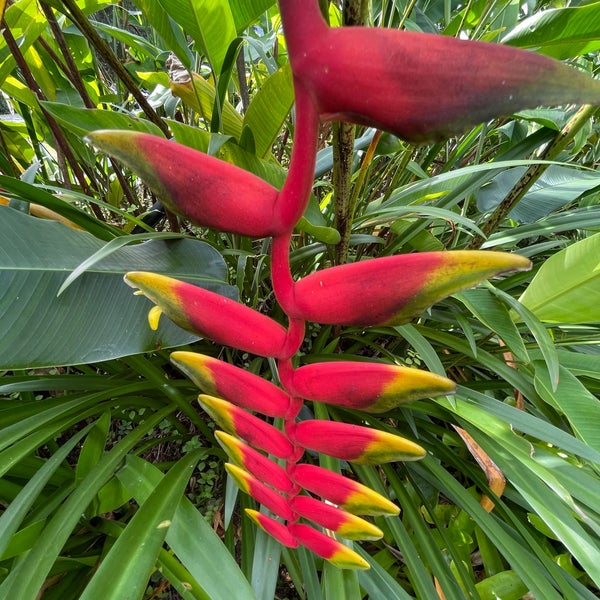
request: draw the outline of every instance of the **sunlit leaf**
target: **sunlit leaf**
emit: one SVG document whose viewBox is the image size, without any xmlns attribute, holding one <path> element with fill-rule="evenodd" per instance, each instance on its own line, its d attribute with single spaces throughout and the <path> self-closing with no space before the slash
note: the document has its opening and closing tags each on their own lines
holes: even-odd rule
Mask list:
<svg viewBox="0 0 600 600">
<path fill-rule="evenodd" d="M 520 299 L 521 303 L 534 313 L 540 320 L 553 323 L 593 323 L 600 322 L 600 232 L 570 246 L 550 257 L 540 269 Z"/>
</svg>

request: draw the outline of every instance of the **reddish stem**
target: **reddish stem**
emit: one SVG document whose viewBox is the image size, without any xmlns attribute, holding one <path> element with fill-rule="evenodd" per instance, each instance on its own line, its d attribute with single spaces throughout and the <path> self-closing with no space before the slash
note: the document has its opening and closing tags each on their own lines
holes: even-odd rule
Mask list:
<svg viewBox="0 0 600 600">
<path fill-rule="evenodd" d="M 294 282 L 291 273 L 289 257 L 289 253 L 291 238 L 291 230 L 285 234 L 281 236 L 274 237 L 272 241 L 271 256 L 271 276 L 274 293 L 278 302 L 286 314 L 291 314 L 295 305 L 294 292 Z"/>
<path fill-rule="evenodd" d="M 287 48 L 290 55 L 290 61 L 293 68 L 295 60 L 302 60 L 304 50 L 311 39 L 318 39 L 328 27 L 320 11 L 319 3 L 314 0 L 280 0 L 279 4 L 280 14 L 284 30 Z"/>
<path fill-rule="evenodd" d="M 312 189 L 318 141 L 319 121 L 318 109 L 311 93 L 300 81 L 294 80 L 295 104 L 295 118 L 293 144 L 288 174 L 276 201 L 274 213 L 280 229 L 292 229 L 305 211 Z"/>
</svg>

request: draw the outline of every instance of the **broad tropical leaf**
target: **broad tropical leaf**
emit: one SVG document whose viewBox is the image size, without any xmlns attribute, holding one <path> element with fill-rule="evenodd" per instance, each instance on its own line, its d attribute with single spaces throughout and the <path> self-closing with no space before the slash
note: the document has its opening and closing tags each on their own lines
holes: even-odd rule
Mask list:
<svg viewBox="0 0 600 600">
<path fill-rule="evenodd" d="M 134 297 L 131 291 L 123 282 L 123 274 L 133 268 L 150 266 L 159 272 L 178 273 L 182 277 L 221 293 L 233 295 L 233 289 L 224 283 L 225 267 L 221 256 L 205 243 L 190 240 L 154 241 L 121 249 L 97 263 L 57 298 L 57 293 L 68 274 L 81 263 L 104 246 L 103 242 L 86 233 L 77 231 L 58 223 L 46 221 L 27 216 L 11 208 L 0 206 L 0 336 L 3 341 L 0 351 L 0 364 L 2 369 L 18 369 L 99 361 L 160 348 L 183 345 L 197 339 L 165 320 L 158 331 L 152 332 L 147 325 L 147 314 L 152 305 L 148 301 Z"/>
<path fill-rule="evenodd" d="M 542 266 L 527 289 L 521 297 L 519 301 L 535 314 L 541 321 L 553 323 L 600 323 L 600 232 L 570 246 L 550 257 Z"/>
<path fill-rule="evenodd" d="M 522 48 L 530 48 L 547 55 L 559 59 L 566 59 L 597 51 L 600 47 L 600 5 L 597 1 L 587 4 L 546 10 L 537 12 L 521 22 L 502 39 L 503 43 Z"/>
</svg>

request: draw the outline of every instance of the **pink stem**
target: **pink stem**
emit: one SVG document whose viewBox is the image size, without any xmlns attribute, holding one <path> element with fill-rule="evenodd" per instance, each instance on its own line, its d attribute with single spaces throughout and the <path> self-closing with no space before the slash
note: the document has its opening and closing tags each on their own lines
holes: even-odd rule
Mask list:
<svg viewBox="0 0 600 600">
<path fill-rule="evenodd" d="M 327 25 L 321 13 L 317 0 L 279 0 L 280 13 L 286 39 L 286 43 L 290 56 L 290 61 L 293 67 L 295 58 L 300 59 L 308 41 L 312 39 L 318 39 L 318 36 L 322 35 L 322 30 L 326 29 Z"/>
<path fill-rule="evenodd" d="M 290 314 L 295 306 L 294 293 L 294 281 L 291 274 L 289 258 L 289 254 L 291 238 L 291 231 L 281 236 L 274 237 L 272 241 L 271 256 L 271 277 L 274 292 L 278 302 L 281 306 L 286 314 Z"/>
<path fill-rule="evenodd" d="M 319 125 L 319 118 L 318 109 L 311 93 L 305 86 L 295 78 L 294 82 L 295 102 L 295 123 L 292 153 L 287 177 L 275 203 L 274 215 L 281 229 L 292 229 L 303 214 L 308 203 L 312 189 L 316 159 Z"/>
</svg>

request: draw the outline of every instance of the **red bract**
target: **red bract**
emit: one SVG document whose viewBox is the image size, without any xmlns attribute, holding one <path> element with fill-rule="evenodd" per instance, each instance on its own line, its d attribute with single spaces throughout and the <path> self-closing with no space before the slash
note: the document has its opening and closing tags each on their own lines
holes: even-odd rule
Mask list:
<svg viewBox="0 0 600 600">
<path fill-rule="evenodd" d="M 292 474 L 293 480 L 301 487 L 336 505 L 340 506 L 349 512 L 361 515 L 373 515 L 394 516 L 399 513 L 399 508 L 385 497 L 364 485 L 342 475 L 314 465 L 306 464 L 299 464 L 294 467 Z"/>
<path fill-rule="evenodd" d="M 351 549 L 338 541 L 334 538 L 326 535 L 307 525 L 301 524 L 291 524 L 288 527 L 293 537 L 303 545 L 307 547 L 316 554 L 327 560 L 333 564 L 341 568 L 360 569 L 368 569 L 369 565 L 363 558 Z"/>
<path fill-rule="evenodd" d="M 261 481 L 282 492 L 291 493 L 294 491 L 294 485 L 282 467 L 262 454 L 242 442 L 233 436 L 218 430 L 215 434 L 218 441 L 229 457 L 234 463 L 243 468 Z"/>
<path fill-rule="evenodd" d="M 290 401 L 289 395 L 280 388 L 265 380 L 244 370 L 214 358 L 204 355 L 190 352 L 176 351 L 171 354 L 171 361 L 201 389 L 208 394 L 218 396 L 242 407 L 259 412 L 264 415 L 275 417 L 283 417 L 288 413 Z"/>
<path fill-rule="evenodd" d="M 444 377 L 418 369 L 382 364 L 359 362 L 339 361 L 341 362 L 316 363 L 304 366 L 294 371 L 292 382 L 294 394 L 310 400 L 357 409 L 373 413 L 385 412 L 402 403 L 428 397 L 454 393 L 456 385 Z"/>
<path fill-rule="evenodd" d="M 365 540 L 374 540 L 379 539 L 384 536 L 381 530 L 369 522 L 352 514 L 308 496 L 297 496 L 290 501 L 291 509 L 304 518 L 310 520 L 324 528 L 334 531 L 346 539 Z"/>
<path fill-rule="evenodd" d="M 233 165 L 172 141 L 153 135 L 132 131 L 110 130 L 99 130 L 88 135 L 87 140 L 96 147 L 123 162 L 146 182 L 169 210 L 186 216 L 196 224 L 220 230 L 255 237 L 263 237 L 281 233 L 274 220 L 274 212 L 277 190 L 261 179 Z"/>
<path fill-rule="evenodd" d="M 286 520 L 293 520 L 293 515 L 290 506 L 283 496 L 265 485 L 257 479 L 241 468 L 231 463 L 226 463 L 225 467 L 240 489 L 254 498 L 278 516 Z"/>
<path fill-rule="evenodd" d="M 445 252 L 418 253 L 373 259 L 331 268 L 316 272 L 300 280 L 295 284 L 293 305 L 288 308 L 290 314 L 295 317 L 326 324 L 351 325 L 355 326 L 396 325 L 406 322 L 443 298 L 463 289 L 471 287 L 487 278 L 511 271 L 530 269 L 530 260 L 517 255 L 497 252 L 475 251 L 449 251 Z"/>
<path fill-rule="evenodd" d="M 294 453 L 294 446 L 284 434 L 271 425 L 235 405 L 224 400 L 201 394 L 198 399 L 201 405 L 218 424 L 230 434 L 238 436 L 257 448 L 282 459 L 290 459 Z"/>
<path fill-rule="evenodd" d="M 280 522 L 275 520 L 264 514 L 252 509 L 245 509 L 246 514 L 262 529 L 286 547 L 292 548 L 296 548 L 299 546 L 299 542 L 294 538 L 287 527 Z"/>
<path fill-rule="evenodd" d="M 181 327 L 220 344 L 230 346 L 262 356 L 279 357 L 284 351 L 287 332 L 281 325 L 269 318 L 237 302 L 194 285 L 155 273 L 131 272 L 125 275 L 125 282 L 132 287 L 137 288 L 152 301 L 172 320 Z"/>
<path fill-rule="evenodd" d="M 328 28 L 320 14 L 318 2 L 311 0 L 281 0 L 280 6 L 289 55 L 295 78 L 312 93 L 322 119 L 349 121 L 389 131 L 413 142 L 436 140 L 463 131 L 467 126 L 543 104 L 600 103 L 600 83 L 558 61 L 530 52 L 495 44 L 460 40 L 446 36 L 366 27 Z"/>
<path fill-rule="evenodd" d="M 344 460 L 361 464 L 378 464 L 396 461 L 418 460 L 425 455 L 425 450 L 415 443 L 403 438 L 383 431 L 361 426 L 339 422 L 318 420 L 308 420 L 298 423 L 295 429 L 295 441 L 302 447 Z"/>
</svg>

